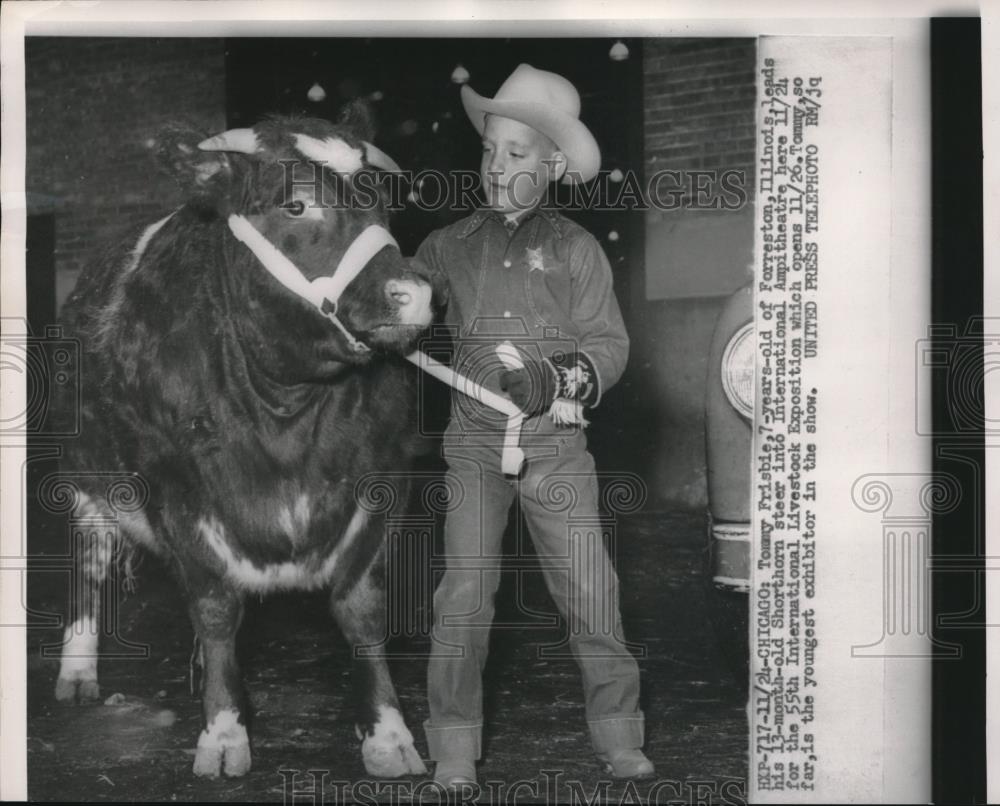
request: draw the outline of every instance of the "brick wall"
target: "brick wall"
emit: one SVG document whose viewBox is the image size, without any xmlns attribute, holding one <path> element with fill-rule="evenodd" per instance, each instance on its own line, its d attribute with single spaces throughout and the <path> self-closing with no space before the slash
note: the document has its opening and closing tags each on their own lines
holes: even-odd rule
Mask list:
<svg viewBox="0 0 1000 806">
<path fill-rule="evenodd" d="M 224 44 L 222 39 L 28 37 L 25 44 L 27 119 L 26 189 L 29 195 L 29 212 L 55 212 L 56 297 L 59 305 L 72 287 L 78 273 L 104 239 L 132 225 L 155 221 L 180 200 L 170 181 L 157 171 L 148 146 L 162 122 L 183 118 L 210 132 L 225 128 Z"/>
<path fill-rule="evenodd" d="M 754 39 L 647 39 L 644 48 L 644 164 L 648 183 L 660 171 L 679 172 L 679 176 L 657 185 L 682 196 L 679 206 L 652 210 L 647 218 L 645 272 L 647 300 L 728 295 L 744 283 L 752 257 L 752 206 L 755 153 L 755 97 L 756 45 Z M 709 191 L 696 198 L 694 188 L 703 184 Z"/>
<path fill-rule="evenodd" d="M 752 178 L 755 158 L 754 114 L 756 45 L 753 39 L 649 39 L 644 42 L 645 148 L 645 167 L 650 172 L 663 167 L 682 169 L 744 169 Z"/>
<path fill-rule="evenodd" d="M 756 45 L 753 39 L 645 39 L 643 44 L 644 160 L 647 182 L 655 171 L 743 171 L 747 204 L 740 210 L 651 210 L 646 218 L 643 268 L 645 287 L 642 329 L 633 338 L 633 364 L 641 369 L 642 388 L 631 413 L 635 422 L 643 422 L 643 444 L 632 453 L 650 489 L 650 509 L 701 508 L 707 501 L 704 419 L 705 381 L 707 377 L 709 345 L 718 314 L 729 294 L 749 280 L 753 241 L 752 206 L 755 169 L 755 91 Z"/>
</svg>

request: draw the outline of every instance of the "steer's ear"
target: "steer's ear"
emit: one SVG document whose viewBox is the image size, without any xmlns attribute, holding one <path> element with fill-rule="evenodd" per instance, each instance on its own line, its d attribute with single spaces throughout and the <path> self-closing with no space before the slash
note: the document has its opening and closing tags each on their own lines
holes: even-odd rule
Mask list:
<svg viewBox="0 0 1000 806">
<path fill-rule="evenodd" d="M 343 106 L 339 116 L 338 123 L 360 140 L 370 142 L 374 140 L 376 129 L 373 110 L 367 101 L 360 99 L 354 99 Z"/>
<path fill-rule="evenodd" d="M 206 139 L 205 133 L 185 124 L 170 124 L 162 129 L 157 137 L 156 150 L 161 167 L 179 183 L 187 195 L 203 195 L 216 187 L 222 182 L 228 182 L 231 172 L 229 160 L 224 151 L 205 151 L 198 146 Z"/>
</svg>

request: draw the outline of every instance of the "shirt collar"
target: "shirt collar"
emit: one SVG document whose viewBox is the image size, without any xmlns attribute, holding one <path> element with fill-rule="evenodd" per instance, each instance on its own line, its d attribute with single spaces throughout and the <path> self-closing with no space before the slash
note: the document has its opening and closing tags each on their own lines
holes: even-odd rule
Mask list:
<svg viewBox="0 0 1000 806">
<path fill-rule="evenodd" d="M 538 205 L 519 216 L 519 227 L 536 215 L 540 217 L 549 224 L 558 238 L 563 238 L 563 223 L 560 219 L 560 214 L 552 208 L 542 205 Z M 457 237 L 461 239 L 467 238 L 480 227 L 486 221 L 492 219 L 503 225 L 506 217 L 500 212 L 486 208 L 475 211 Z"/>
</svg>

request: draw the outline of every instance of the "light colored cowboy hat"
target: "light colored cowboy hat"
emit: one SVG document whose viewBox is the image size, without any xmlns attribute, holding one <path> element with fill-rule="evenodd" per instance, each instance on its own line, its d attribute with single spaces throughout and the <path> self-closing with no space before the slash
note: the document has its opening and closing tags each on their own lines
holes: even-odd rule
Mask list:
<svg viewBox="0 0 1000 806">
<path fill-rule="evenodd" d="M 579 120 L 580 96 L 573 84 L 558 74 L 537 69 L 527 64 L 520 64 L 501 86 L 493 99 L 484 98 L 465 84 L 461 90 L 461 98 L 466 112 L 477 131 L 481 134 L 485 126 L 485 116 L 490 113 L 513 119 L 530 126 L 552 139 L 567 158 L 567 169 L 562 181 L 567 183 L 588 181 L 598 174 L 601 162 L 599 146 L 587 127 Z"/>
</svg>

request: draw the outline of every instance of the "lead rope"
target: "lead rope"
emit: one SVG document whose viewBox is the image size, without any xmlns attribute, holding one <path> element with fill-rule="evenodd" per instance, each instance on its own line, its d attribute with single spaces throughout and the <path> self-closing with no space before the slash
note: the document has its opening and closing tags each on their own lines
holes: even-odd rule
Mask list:
<svg viewBox="0 0 1000 806">
<path fill-rule="evenodd" d="M 309 280 L 294 263 L 257 230 L 251 222 L 241 215 L 229 215 L 228 224 L 234 236 L 249 249 L 276 280 L 289 290 L 311 303 L 338 328 L 355 352 L 366 352 L 371 349 L 351 335 L 337 317 L 337 302 L 346 287 L 364 268 L 374 255 L 386 246 L 399 246 L 385 227 L 371 225 L 361 232 L 349 246 L 333 274 Z M 523 465 L 524 455 L 518 443 L 525 412 L 508 399 L 496 394 L 429 357 L 426 353 L 416 351 L 405 357 L 427 373 L 508 416 L 501 462 L 503 473 L 516 476 Z"/>
<path fill-rule="evenodd" d="M 520 431 L 525 417 L 524 412 L 512 401 L 484 387 L 432 358 L 424 352 L 418 350 L 406 356 L 409 361 L 427 373 L 487 406 L 507 415 L 507 422 L 501 458 L 501 468 L 504 474 L 517 475 L 523 465 L 525 458 L 523 450 L 519 446 Z M 497 353 L 501 354 L 501 347 L 497 347 Z"/>
</svg>

